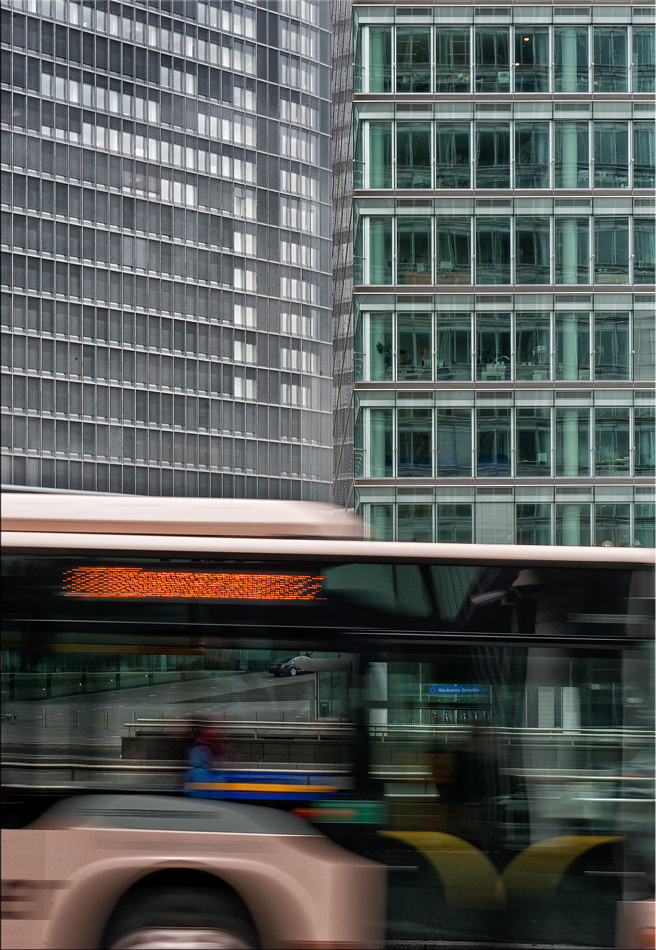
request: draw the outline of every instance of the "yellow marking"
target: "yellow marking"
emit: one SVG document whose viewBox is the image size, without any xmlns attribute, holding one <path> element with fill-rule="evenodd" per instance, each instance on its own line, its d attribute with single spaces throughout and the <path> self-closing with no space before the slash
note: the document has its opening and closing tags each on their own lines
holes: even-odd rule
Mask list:
<svg viewBox="0 0 656 950">
<path fill-rule="evenodd" d="M 620 841 L 622 837 L 612 836 L 583 836 L 571 835 L 546 839 L 530 846 L 511 860 L 504 870 L 502 876 L 508 900 L 518 900 L 528 898 L 550 899 L 555 896 L 558 883 L 573 861 L 589 850 L 599 845 Z"/>
<path fill-rule="evenodd" d="M 250 783 L 224 782 L 211 783 L 189 782 L 185 787 L 189 789 L 235 791 L 272 792 L 310 792 L 314 793 L 325 792 L 336 792 L 336 787 L 317 785 L 275 784 L 264 783 L 260 784 Z"/>
<path fill-rule="evenodd" d="M 455 836 L 439 832 L 393 831 L 382 831 L 384 835 L 406 842 L 424 854 L 435 868 L 439 876 L 445 892 L 447 906 L 455 908 L 496 908 L 504 906 L 503 888 L 497 870 L 484 853 L 468 842 Z"/>
<path fill-rule="evenodd" d="M 530 846 L 510 861 L 501 875 L 483 852 L 463 839 L 440 832 L 383 831 L 379 833 L 407 843 L 426 856 L 436 870 L 444 889 L 447 906 L 455 908 L 500 908 L 505 906 L 506 900 L 551 899 L 555 896 L 558 883 L 573 861 L 592 848 L 623 839 L 616 836 L 562 836 L 544 840 Z"/>
</svg>

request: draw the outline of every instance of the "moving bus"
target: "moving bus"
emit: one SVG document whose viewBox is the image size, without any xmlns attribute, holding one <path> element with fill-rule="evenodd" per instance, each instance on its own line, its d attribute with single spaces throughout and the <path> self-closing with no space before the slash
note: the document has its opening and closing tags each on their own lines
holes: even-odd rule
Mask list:
<svg viewBox="0 0 656 950">
<path fill-rule="evenodd" d="M 3 845 L 2 850 L 3 948 L 328 948 L 483 946 L 600 947 L 653 945 L 653 551 L 626 549 L 364 542 L 354 516 L 325 506 L 295 503 L 15 493 L 3 497 Z M 276 676 L 284 664 L 302 675 Z"/>
</svg>

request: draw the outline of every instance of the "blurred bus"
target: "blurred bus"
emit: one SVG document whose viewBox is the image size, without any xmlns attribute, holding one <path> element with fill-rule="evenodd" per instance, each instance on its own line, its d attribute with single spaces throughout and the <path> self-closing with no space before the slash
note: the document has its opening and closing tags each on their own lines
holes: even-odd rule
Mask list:
<svg viewBox="0 0 656 950">
<path fill-rule="evenodd" d="M 359 521 L 351 513 L 314 504 L 9 493 L 3 497 L 3 946 L 62 948 L 436 947 L 466 945 L 601 947 L 653 945 L 653 551 L 620 549 L 364 542 Z M 275 676 L 283 659 L 305 676 Z"/>
</svg>

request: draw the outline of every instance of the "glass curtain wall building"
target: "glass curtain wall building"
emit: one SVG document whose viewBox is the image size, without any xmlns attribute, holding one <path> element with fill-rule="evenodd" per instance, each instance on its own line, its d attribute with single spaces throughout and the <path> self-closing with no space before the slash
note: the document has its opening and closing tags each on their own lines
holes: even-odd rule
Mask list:
<svg viewBox="0 0 656 950">
<path fill-rule="evenodd" d="M 356 4 L 338 6 L 334 87 L 336 225 L 334 251 L 338 267 L 334 301 L 336 338 L 335 499 L 360 510 L 372 536 L 398 540 L 654 546 L 654 8 L 628 4 L 620 6 Z"/>
<path fill-rule="evenodd" d="M 136 493 L 329 499 L 331 482 L 330 170 L 330 8 L 317 0 L 196 0 L 192 4 L 167 0 L 1 0 L 2 190 L 2 483 Z"/>
</svg>

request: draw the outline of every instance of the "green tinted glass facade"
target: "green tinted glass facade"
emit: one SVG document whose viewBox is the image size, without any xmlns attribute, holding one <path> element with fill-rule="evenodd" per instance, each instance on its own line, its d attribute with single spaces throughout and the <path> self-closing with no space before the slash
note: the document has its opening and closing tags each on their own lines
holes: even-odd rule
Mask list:
<svg viewBox="0 0 656 950">
<path fill-rule="evenodd" d="M 337 345 L 355 357 L 335 381 L 335 500 L 356 506 L 378 536 L 396 539 L 469 540 L 549 544 L 647 544 L 652 536 L 647 520 L 653 504 L 654 252 L 653 10 L 640 6 L 534 7 L 516 4 L 490 8 L 388 5 L 372 7 L 357 3 L 338 21 L 337 38 L 355 51 L 353 73 L 345 71 L 335 87 L 345 102 L 341 125 L 336 125 L 336 152 L 348 166 L 350 133 L 355 144 L 353 189 L 347 180 L 336 182 L 336 254 L 343 267 L 335 283 L 334 321 Z M 607 537 L 614 511 L 622 526 Z"/>
</svg>

